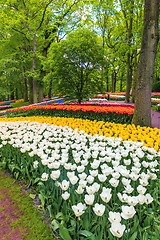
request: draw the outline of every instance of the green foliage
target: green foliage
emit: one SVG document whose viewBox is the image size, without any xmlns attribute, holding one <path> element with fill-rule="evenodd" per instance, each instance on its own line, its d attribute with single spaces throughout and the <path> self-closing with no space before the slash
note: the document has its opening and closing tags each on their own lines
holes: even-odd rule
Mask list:
<svg viewBox="0 0 160 240">
<path fill-rule="evenodd" d="M 116 112 L 110 113 L 112 112 L 106 113 L 100 113 L 92 111 L 87 111 L 85 112 L 81 110 L 75 111 L 71 110 L 51 109 L 30 109 L 28 110 L 21 110 L 7 113 L 7 117 L 29 116 L 49 116 L 60 117 L 77 118 L 88 119 L 94 121 L 94 120 L 98 121 L 111 122 L 126 124 L 130 124 L 132 120 L 133 115 L 123 114 L 117 114 Z"/>
<path fill-rule="evenodd" d="M 53 73 L 52 75 L 54 83 L 53 84 L 61 94 L 73 95 L 74 93 L 80 103 L 85 96 L 95 92 L 100 89 L 100 79 L 99 75 L 103 58 L 102 49 L 98 42 L 98 39 L 94 32 L 84 28 L 73 32 L 66 40 L 64 40 L 57 44 L 52 44 L 50 51 L 50 69 Z"/>
</svg>

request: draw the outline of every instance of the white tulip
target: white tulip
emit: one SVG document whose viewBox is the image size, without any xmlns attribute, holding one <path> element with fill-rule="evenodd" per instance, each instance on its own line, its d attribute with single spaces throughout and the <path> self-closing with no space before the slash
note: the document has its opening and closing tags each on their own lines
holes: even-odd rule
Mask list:
<svg viewBox="0 0 160 240">
<path fill-rule="evenodd" d="M 138 202 L 138 198 L 135 196 L 128 196 L 128 200 L 127 201 L 130 206 L 135 206 Z"/>
<path fill-rule="evenodd" d="M 48 179 L 48 174 L 47 173 L 43 173 L 41 177 L 42 182 L 43 181 L 47 181 Z"/>
<path fill-rule="evenodd" d="M 146 194 L 145 197 L 145 202 L 146 204 L 150 204 L 153 200 L 153 198 L 150 194 Z"/>
<path fill-rule="evenodd" d="M 79 194 L 83 194 L 84 190 L 80 184 L 77 189 L 78 190 L 74 190 Z"/>
<path fill-rule="evenodd" d="M 133 189 L 131 185 L 127 185 L 126 187 L 125 185 L 125 191 L 123 192 L 127 192 L 129 194 L 133 192 L 134 188 Z"/>
<path fill-rule="evenodd" d="M 60 183 L 60 188 L 61 186 L 62 190 L 66 191 L 69 187 L 69 181 L 65 180 L 63 180 L 61 184 Z"/>
<path fill-rule="evenodd" d="M 75 176 L 75 172 L 73 171 L 71 172 L 67 172 L 67 176 L 69 179 Z"/>
<path fill-rule="evenodd" d="M 122 180 L 123 185 L 127 186 L 128 185 L 130 184 L 131 180 L 128 179 L 123 177 Z"/>
<path fill-rule="evenodd" d="M 131 164 L 131 160 L 129 159 L 127 160 L 125 159 L 123 160 L 125 165 L 127 165 L 127 166 Z"/>
<path fill-rule="evenodd" d="M 89 172 L 92 177 L 96 177 L 98 174 L 98 170 L 89 170 Z"/>
<path fill-rule="evenodd" d="M 120 223 L 121 221 L 121 214 L 118 212 L 114 212 L 110 211 L 109 214 L 109 218 L 108 219 L 112 224 L 113 222 Z"/>
<path fill-rule="evenodd" d="M 98 174 L 98 178 L 100 182 L 105 182 L 107 178 L 106 175 L 102 174 Z"/>
<path fill-rule="evenodd" d="M 95 183 L 91 186 L 94 188 L 95 192 L 98 192 L 100 188 L 100 184 L 96 183 L 98 182 L 93 182 Z"/>
<path fill-rule="evenodd" d="M 113 187 L 117 187 L 119 183 L 119 180 L 115 179 L 116 178 L 111 178 L 109 181 L 109 182 Z"/>
<path fill-rule="evenodd" d="M 79 179 L 78 178 L 77 176 L 74 176 L 70 178 L 69 179 L 72 185 L 75 185 Z"/>
<path fill-rule="evenodd" d="M 121 215 L 124 219 L 128 219 L 133 217 L 134 216 L 136 212 L 134 206 L 129 206 L 131 207 L 126 206 L 122 206 L 122 211 Z"/>
<path fill-rule="evenodd" d="M 137 191 L 138 193 L 143 195 L 146 191 L 147 189 L 141 185 L 140 184 L 137 188 Z"/>
<path fill-rule="evenodd" d="M 39 162 L 38 161 L 34 161 L 33 164 L 34 169 L 35 168 L 39 168 L 38 167 Z"/>
<path fill-rule="evenodd" d="M 108 203 L 110 200 L 112 196 L 111 191 L 111 190 L 112 189 L 103 187 L 102 193 L 100 195 L 101 199 L 105 202 Z"/>
<path fill-rule="evenodd" d="M 95 193 L 96 191 L 96 189 L 92 186 L 86 186 L 86 190 L 89 195 L 91 195 Z"/>
<path fill-rule="evenodd" d="M 127 204 L 128 199 L 128 195 L 127 194 L 123 194 L 123 196 L 121 193 L 117 193 L 117 195 L 120 201 L 122 202 L 126 202 Z"/>
<path fill-rule="evenodd" d="M 89 175 L 86 180 L 88 180 L 86 181 L 90 184 L 92 184 L 94 180 L 94 177 L 90 175 Z"/>
<path fill-rule="evenodd" d="M 100 204 L 96 203 L 93 209 L 96 215 L 98 216 L 102 216 L 103 215 L 105 210 L 105 206 L 102 204 Z"/>
<path fill-rule="evenodd" d="M 142 204 L 140 205 L 144 204 L 145 200 L 145 196 L 141 194 L 140 193 L 137 197 L 139 204 Z"/>
<path fill-rule="evenodd" d="M 83 188 L 85 188 L 87 184 L 87 181 L 86 181 L 82 179 L 79 181 L 79 185 Z"/>
<path fill-rule="evenodd" d="M 81 203 L 76 204 L 78 205 L 74 205 L 73 204 L 72 209 L 77 217 L 79 217 L 84 213 L 86 209 L 86 205 Z"/>
<path fill-rule="evenodd" d="M 90 194 L 90 195 L 85 194 L 85 199 L 84 199 L 86 203 L 86 204 L 91 205 L 93 204 L 95 197 L 95 195 L 94 194 Z"/>
<path fill-rule="evenodd" d="M 85 168 L 86 167 L 82 165 L 77 167 L 77 171 L 80 173 L 84 172 Z"/>
<path fill-rule="evenodd" d="M 78 177 L 83 180 L 85 180 L 87 176 L 88 175 L 84 172 L 80 174 L 78 174 Z"/>
<path fill-rule="evenodd" d="M 67 191 L 63 193 L 62 196 L 63 199 L 66 200 L 70 197 L 70 193 L 68 193 Z"/>
<path fill-rule="evenodd" d="M 111 225 L 111 226 L 110 230 L 114 237 L 115 236 L 119 238 L 121 238 L 123 235 L 125 228 L 126 228 L 125 225 L 121 225 L 120 223 L 113 222 Z"/>
<path fill-rule="evenodd" d="M 59 178 L 60 174 L 60 170 L 56 170 L 58 171 L 52 171 L 50 176 L 51 176 L 52 179 L 55 180 Z"/>
</svg>

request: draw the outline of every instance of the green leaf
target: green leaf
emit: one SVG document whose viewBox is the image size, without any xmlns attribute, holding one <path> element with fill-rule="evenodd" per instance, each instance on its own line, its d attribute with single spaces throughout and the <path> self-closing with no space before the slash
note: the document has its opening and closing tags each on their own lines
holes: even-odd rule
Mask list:
<svg viewBox="0 0 160 240">
<path fill-rule="evenodd" d="M 72 240 L 72 238 L 70 236 L 69 232 L 64 226 L 60 224 L 59 226 L 59 230 L 60 236 L 61 236 L 63 240 Z"/>
<path fill-rule="evenodd" d="M 79 233 L 79 234 L 84 236 L 90 239 L 93 239 L 94 240 L 95 238 L 94 234 L 89 231 L 85 230 L 81 230 Z"/>
<path fill-rule="evenodd" d="M 136 232 L 128 239 L 131 240 L 136 240 L 137 236 L 137 232 Z"/>
<path fill-rule="evenodd" d="M 59 228 L 59 224 L 57 220 L 56 222 L 55 218 L 51 223 L 51 224 L 53 231 L 55 231 Z"/>
</svg>

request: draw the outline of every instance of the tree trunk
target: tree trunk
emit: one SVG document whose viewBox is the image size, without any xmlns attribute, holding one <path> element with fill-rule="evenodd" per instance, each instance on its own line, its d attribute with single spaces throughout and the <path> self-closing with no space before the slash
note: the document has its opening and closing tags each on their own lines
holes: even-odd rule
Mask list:
<svg viewBox="0 0 160 240">
<path fill-rule="evenodd" d="M 132 87 L 132 103 L 135 103 L 136 87 L 136 75 L 138 62 L 137 61 L 137 51 L 135 51 L 134 56 L 135 61 L 134 62 L 134 73 Z"/>
<path fill-rule="evenodd" d="M 126 89 L 125 102 L 128 103 L 130 98 L 130 93 L 132 82 L 132 73 L 131 58 L 130 53 L 128 53 L 127 56 L 127 72 L 126 85 Z"/>
<path fill-rule="evenodd" d="M 28 91 L 27 80 L 25 76 L 25 69 L 23 65 L 22 67 L 22 74 L 23 88 L 23 94 L 24 102 L 27 102 L 28 100 Z"/>
<path fill-rule="evenodd" d="M 158 35 L 159 8 L 159 0 L 145 0 L 144 13 L 144 19 L 143 34 L 142 39 L 141 50 L 138 67 L 137 74 L 136 88 L 136 92 L 135 107 L 133 119 L 133 124 L 143 126 L 147 126 L 151 127 L 151 97 L 152 83 L 154 71 L 154 65 L 157 48 L 159 38 Z"/>
<path fill-rule="evenodd" d="M 33 102 L 36 103 L 37 103 L 37 87 L 36 84 L 37 86 L 36 79 L 36 75 L 35 77 L 36 71 L 36 53 L 37 47 L 36 38 L 34 35 L 33 40 L 34 44 L 33 59 Z"/>
<path fill-rule="evenodd" d="M 120 92 L 122 92 L 122 87 L 123 89 L 122 85 L 123 81 L 123 74 L 124 76 L 123 71 L 121 76 L 120 83 Z"/>
<path fill-rule="evenodd" d="M 48 99 L 51 99 L 52 91 L 52 78 L 50 79 L 49 88 L 48 95 Z"/>
<path fill-rule="evenodd" d="M 112 92 L 115 92 L 116 88 L 116 72 L 114 70 L 112 73 Z"/>
<path fill-rule="evenodd" d="M 33 81 L 32 77 L 30 77 L 28 82 L 29 84 L 29 103 L 31 103 L 32 105 L 33 101 Z"/>
</svg>

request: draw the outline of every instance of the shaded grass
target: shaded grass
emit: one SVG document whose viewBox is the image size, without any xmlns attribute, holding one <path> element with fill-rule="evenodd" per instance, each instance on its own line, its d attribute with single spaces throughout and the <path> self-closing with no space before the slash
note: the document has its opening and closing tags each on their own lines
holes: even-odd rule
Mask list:
<svg viewBox="0 0 160 240">
<path fill-rule="evenodd" d="M 49 228 L 48 224 L 44 222 L 44 217 L 40 215 L 40 213 L 36 207 L 34 207 L 34 204 L 28 194 L 23 194 L 22 189 L 24 188 L 24 184 L 23 186 L 7 174 L 2 174 L 2 171 L 0 167 L 0 190 L 5 189 L 3 188 L 8 189 L 9 196 L 14 203 L 16 205 L 14 205 L 17 211 L 24 214 L 20 214 L 19 219 L 15 221 L 10 224 L 11 227 L 14 228 L 18 227 L 22 233 L 25 230 L 26 228 L 27 232 L 22 234 L 24 240 L 34 240 L 36 239 L 39 240 L 54 240 L 52 232 Z M 0 209 L 0 211 L 4 211 L 4 209 Z M 1 197 L 3 198 L 3 194 Z"/>
</svg>

